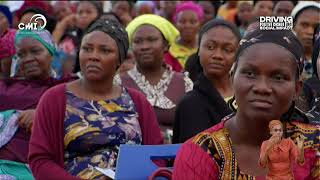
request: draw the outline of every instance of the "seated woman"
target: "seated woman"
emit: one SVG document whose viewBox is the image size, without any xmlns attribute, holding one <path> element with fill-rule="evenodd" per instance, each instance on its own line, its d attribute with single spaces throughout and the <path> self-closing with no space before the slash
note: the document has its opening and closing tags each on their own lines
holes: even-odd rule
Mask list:
<svg viewBox="0 0 320 180">
<path fill-rule="evenodd" d="M 236 51 L 240 38 L 240 34 L 236 26 L 221 19 L 216 19 L 208 22 L 202 27 L 199 33 L 199 49 L 194 59 L 188 59 L 194 62 L 187 62 L 188 66 L 192 64 L 189 69 L 200 69 L 198 77 L 195 83 L 193 90 L 187 93 L 178 104 L 175 115 L 174 130 L 173 143 L 181 143 L 204 130 L 220 122 L 223 117 L 231 113 L 231 111 L 228 107 L 226 102 L 232 97 L 233 91 L 231 84 L 229 72 L 234 61 Z"/>
<path fill-rule="evenodd" d="M 163 132 L 169 132 L 165 135 L 170 139 L 166 139 L 166 143 L 171 143 L 172 130 L 175 110 L 176 105 L 182 96 L 191 89 L 193 85 L 191 80 L 184 74 L 172 71 L 171 67 L 164 64 L 163 55 L 165 52 L 173 42 L 171 35 L 177 31 L 171 23 L 162 17 L 155 15 L 143 15 L 134 19 L 127 27 L 127 29 L 136 61 L 136 67 L 121 76 L 121 80 L 124 86 L 132 87 L 144 93 L 156 112 L 158 121 Z"/>
<path fill-rule="evenodd" d="M 109 20 L 96 20 L 88 29 L 84 35 L 80 47 L 79 58 L 81 71 L 83 75 L 81 79 L 65 84 L 59 85 L 47 91 L 42 97 L 36 110 L 34 124 L 30 141 L 30 145 L 29 162 L 32 172 L 36 179 L 90 179 L 103 178 L 103 174 L 99 171 L 97 171 L 95 167 L 114 169 L 120 144 L 160 144 L 164 141 L 161 136 L 159 127 L 157 123 L 155 114 L 151 106 L 142 94 L 134 90 L 113 84 L 113 80 L 115 73 L 126 56 L 129 44 L 127 34 L 125 30 L 119 23 Z"/>
<path fill-rule="evenodd" d="M 169 49 L 169 52 L 165 54 L 164 59 L 165 57 L 165 63 L 171 66 L 174 71 L 180 72 L 184 70 L 185 65 L 186 61 L 189 56 L 197 51 L 197 35 L 203 19 L 204 13 L 202 7 L 192 2 L 181 2 L 183 3 L 177 4 L 175 12 L 173 19 L 178 30 L 179 30 L 180 34 L 179 36 L 173 37 L 176 39 L 172 43 Z"/>
<path fill-rule="evenodd" d="M 284 137 L 294 139 L 298 136 L 302 136 L 305 140 L 304 147 L 304 166 L 294 165 L 293 170 L 294 179 L 319 179 L 319 146 L 320 146 L 318 138 L 320 134 L 319 127 L 314 126 L 295 121 L 292 116 L 295 111 L 294 102 L 299 93 L 302 83 L 299 79 L 303 68 L 303 49 L 301 44 L 291 30 L 274 31 L 256 30 L 249 33 L 240 41 L 237 53 L 234 72 L 232 75 L 233 87 L 238 108 L 236 113 L 226 117 L 218 124 L 202 132 L 185 142 L 180 149 L 175 160 L 173 174 L 173 179 L 199 179 L 203 180 L 228 179 L 264 179 L 267 173 L 267 170 L 259 166 L 260 147 L 263 141 L 269 139 L 269 132 L 268 125 L 271 120 L 278 119 L 282 121 L 284 129 Z"/>
<path fill-rule="evenodd" d="M 0 148 L 0 159 L 4 159 L 14 161 L 26 163 L 27 161 L 28 149 L 28 145 L 33 118 L 34 109 L 35 109 L 42 94 L 48 89 L 58 84 L 72 80 L 70 76 L 63 77 L 59 79 L 53 78 L 54 73 L 51 66 L 53 57 L 55 53 L 55 48 L 50 33 L 46 30 L 29 31 L 27 30 L 17 30 L 14 41 L 17 54 L 20 77 L 16 77 L 0 80 L 0 111 L 4 111 L 13 109 L 20 111 L 19 116 L 19 128 L 11 140 L 5 145 Z"/>
</svg>

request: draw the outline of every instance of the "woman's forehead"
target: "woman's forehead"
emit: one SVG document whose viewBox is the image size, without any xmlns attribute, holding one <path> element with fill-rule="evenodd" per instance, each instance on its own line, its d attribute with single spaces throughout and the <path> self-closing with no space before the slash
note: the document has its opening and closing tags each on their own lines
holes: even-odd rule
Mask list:
<svg viewBox="0 0 320 180">
<path fill-rule="evenodd" d="M 252 66 L 264 68 L 277 68 L 288 69 L 294 71 L 296 71 L 296 63 L 294 60 L 294 56 L 286 49 L 276 44 L 270 43 L 259 43 L 251 46 L 244 50 L 240 56 L 238 60 L 239 62 L 238 61 L 239 66 L 247 64 L 251 64 Z"/>
<path fill-rule="evenodd" d="M 161 36 L 162 34 L 157 28 L 152 25 L 148 24 L 144 24 L 140 26 L 139 26 L 133 34 L 133 37 L 138 37 L 136 36 L 142 37 L 146 37 L 151 35 L 152 36 Z"/>
</svg>

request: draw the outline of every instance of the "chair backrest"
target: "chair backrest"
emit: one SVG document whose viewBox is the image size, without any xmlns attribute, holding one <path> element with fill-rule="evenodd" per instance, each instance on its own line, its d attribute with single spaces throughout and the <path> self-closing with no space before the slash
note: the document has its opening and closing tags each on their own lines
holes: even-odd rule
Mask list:
<svg viewBox="0 0 320 180">
<path fill-rule="evenodd" d="M 125 145 L 120 145 L 120 148 L 117 161 L 117 165 L 115 177 L 116 180 L 147 180 L 152 173 L 159 168 L 157 165 L 152 162 L 152 160 L 170 159 L 174 159 L 181 144 L 177 144 L 155 145 L 129 145 L 123 144 Z"/>
</svg>

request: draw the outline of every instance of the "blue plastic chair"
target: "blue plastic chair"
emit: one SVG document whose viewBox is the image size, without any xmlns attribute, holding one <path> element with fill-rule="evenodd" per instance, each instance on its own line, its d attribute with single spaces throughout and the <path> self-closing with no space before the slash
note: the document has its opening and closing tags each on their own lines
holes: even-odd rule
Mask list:
<svg viewBox="0 0 320 180">
<path fill-rule="evenodd" d="M 181 144 L 156 145 L 129 145 L 123 144 L 125 145 L 120 145 L 120 148 L 117 161 L 117 166 L 115 174 L 115 180 L 147 180 L 150 175 L 159 167 L 151 161 L 154 159 L 174 159 Z M 161 178 L 164 179 L 166 178 Z"/>
</svg>

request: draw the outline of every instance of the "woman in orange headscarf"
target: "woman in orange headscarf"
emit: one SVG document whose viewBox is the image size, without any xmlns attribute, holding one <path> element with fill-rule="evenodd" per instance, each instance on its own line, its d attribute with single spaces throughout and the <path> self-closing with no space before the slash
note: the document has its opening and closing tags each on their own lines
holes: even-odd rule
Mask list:
<svg viewBox="0 0 320 180">
<path fill-rule="evenodd" d="M 296 137 L 297 147 L 295 144 L 290 138 L 283 138 L 283 126 L 280 120 L 272 120 L 269 124 L 270 135 L 272 135 L 270 139 L 263 142 L 261 147 L 259 164 L 264 168 L 268 167 L 268 172 L 265 180 L 275 180 L 273 179 L 282 180 L 293 180 L 293 176 L 291 166 L 292 161 L 296 161 L 301 166 L 304 162 L 304 150 L 303 145 L 304 141 L 303 137 Z"/>
</svg>

